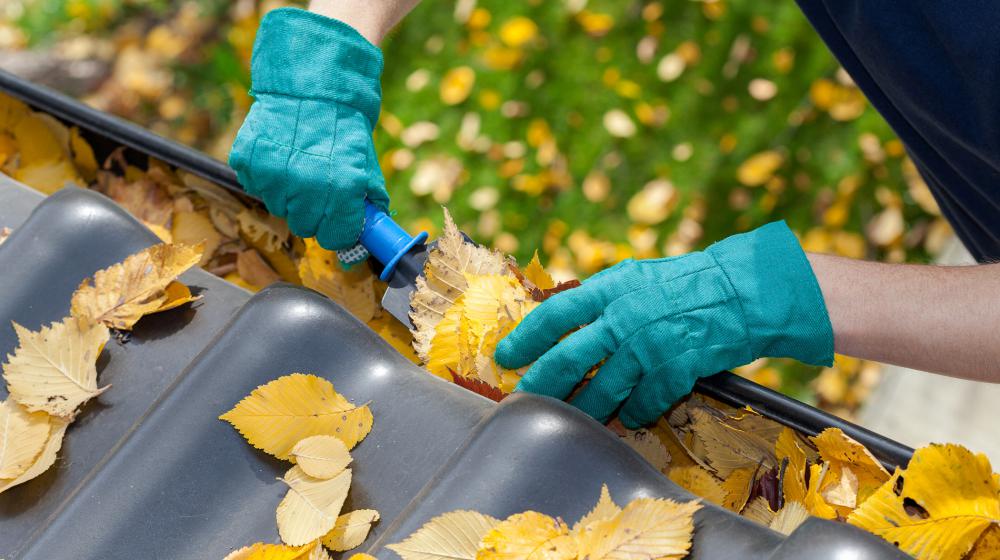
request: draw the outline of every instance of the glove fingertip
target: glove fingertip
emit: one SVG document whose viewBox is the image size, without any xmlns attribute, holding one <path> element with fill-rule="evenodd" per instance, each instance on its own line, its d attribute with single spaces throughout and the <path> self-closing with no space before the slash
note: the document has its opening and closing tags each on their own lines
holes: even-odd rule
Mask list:
<svg viewBox="0 0 1000 560">
<path fill-rule="evenodd" d="M 494 358 L 497 363 L 503 367 L 509 369 L 515 369 L 527 364 L 531 361 L 525 359 L 513 332 L 498 343 L 494 354 Z"/>
</svg>

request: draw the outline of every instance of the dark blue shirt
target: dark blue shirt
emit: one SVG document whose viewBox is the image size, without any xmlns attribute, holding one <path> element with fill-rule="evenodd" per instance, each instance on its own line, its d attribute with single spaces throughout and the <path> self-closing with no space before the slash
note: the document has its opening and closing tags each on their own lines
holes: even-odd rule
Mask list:
<svg viewBox="0 0 1000 560">
<path fill-rule="evenodd" d="M 899 136 L 956 233 L 979 262 L 1000 260 L 1000 4 L 993 0 L 797 0 L 801 8 L 848 73 Z"/>
</svg>

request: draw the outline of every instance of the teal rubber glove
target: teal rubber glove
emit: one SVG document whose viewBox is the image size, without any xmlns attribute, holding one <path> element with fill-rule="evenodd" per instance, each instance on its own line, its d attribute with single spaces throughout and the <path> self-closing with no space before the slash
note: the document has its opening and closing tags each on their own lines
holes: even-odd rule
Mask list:
<svg viewBox="0 0 1000 560">
<path fill-rule="evenodd" d="M 322 247 L 335 251 L 355 246 L 363 227 L 365 198 L 385 210 L 390 202 L 373 146 L 372 133 L 379 115 L 381 100 L 380 76 L 383 68 L 382 52 L 345 23 L 300 9 L 286 8 L 269 11 L 260 24 L 251 60 L 252 94 L 256 99 L 233 144 L 229 160 L 246 192 L 262 199 L 271 213 L 285 218 L 292 232 L 301 237 L 315 237 Z"/>
<path fill-rule="evenodd" d="M 775 222 L 750 232 L 729 237 L 703 251 L 672 258 L 622 262 L 588 279 L 580 287 L 554 295 L 529 314 L 497 347 L 495 358 L 503 367 L 518 368 L 534 361 L 516 389 L 566 399 L 592 366 L 608 358 L 588 384 L 574 398 L 571 403 L 602 422 L 620 408 L 619 417 L 625 426 L 632 429 L 655 422 L 673 403 L 691 391 L 698 378 L 748 363 L 759 357 L 791 357 L 810 364 L 832 365 L 833 331 L 820 289 L 804 252 L 784 222 Z M 568 331 L 586 325 L 558 342 Z"/>
</svg>

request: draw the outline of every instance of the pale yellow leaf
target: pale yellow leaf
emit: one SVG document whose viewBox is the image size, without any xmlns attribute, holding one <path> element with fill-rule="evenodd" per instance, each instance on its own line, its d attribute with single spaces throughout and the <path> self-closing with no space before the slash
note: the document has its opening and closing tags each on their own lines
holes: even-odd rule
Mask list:
<svg viewBox="0 0 1000 560">
<path fill-rule="evenodd" d="M 513 515 L 496 525 L 483 536 L 476 556 L 477 560 L 571 560 L 577 558 L 577 549 L 576 540 L 570 535 L 568 527 L 559 520 L 534 511 L 528 511 Z"/>
<path fill-rule="evenodd" d="M 297 464 L 287 471 L 283 479 L 290 489 L 277 508 L 276 516 L 279 534 L 284 543 L 294 546 L 304 545 L 322 537 L 334 527 L 349 490 L 351 479 L 351 469 L 345 469 L 335 477 L 327 480 L 312 478 L 305 473 Z"/>
<path fill-rule="evenodd" d="M 591 524 L 578 536 L 579 556 L 591 560 L 633 560 L 678 559 L 685 557 L 689 551 L 694 528 L 693 515 L 701 506 L 696 502 L 680 503 L 665 499 L 641 498 L 631 501 L 616 518 Z"/>
<path fill-rule="evenodd" d="M 986 529 L 1000 523 L 1000 487 L 992 475 L 992 469 L 985 455 L 973 453 L 961 446 L 933 444 L 916 450 L 905 471 L 898 471 L 870 497 L 858 506 L 848 518 L 848 522 L 880 536 L 919 560 L 959 560 L 969 552 Z"/>
<path fill-rule="evenodd" d="M 809 518 L 809 513 L 806 508 L 801 502 L 795 501 L 789 501 L 776 513 L 769 525 L 770 528 L 780 533 L 787 535 L 791 534 L 794 530 Z"/>
<path fill-rule="evenodd" d="M 255 447 L 282 459 L 287 459 L 294 445 L 304 438 L 316 435 L 331 435 L 338 438 L 350 449 L 368 434 L 373 424 L 373 416 L 367 405 L 357 406 L 335 391 L 333 385 L 327 380 L 314 375 L 295 373 L 279 378 L 257 388 L 231 410 L 220 416 L 222 420 L 229 421 Z"/>
<path fill-rule="evenodd" d="M 767 526 L 773 521 L 775 514 L 770 508 L 766 499 L 760 496 L 758 496 L 748 502 L 742 511 L 741 515 L 762 525 Z"/>
<path fill-rule="evenodd" d="M 192 246 L 181 244 L 158 244 L 130 256 L 122 262 L 97 272 L 92 279 L 85 279 L 73 295 L 71 307 L 73 316 L 85 318 L 119 329 L 128 330 L 144 315 L 160 309 L 168 299 L 167 288 L 179 275 L 200 261 L 204 247 L 200 245 Z"/>
<path fill-rule="evenodd" d="M 323 545 L 332 550 L 340 552 L 353 549 L 361 545 L 367 537 L 373 524 L 380 519 L 379 513 L 372 509 L 350 511 L 338 517 L 334 526 L 322 539 Z"/>
<path fill-rule="evenodd" d="M 44 448 L 49 436 L 50 426 L 49 415 L 44 412 L 29 412 L 13 399 L 0 401 L 0 479 L 14 479 L 24 473 L 35 461 Z"/>
<path fill-rule="evenodd" d="M 328 479 L 337 475 L 349 465 L 352 459 L 348 449 L 344 443 L 336 437 L 329 435 L 316 435 L 302 439 L 293 446 L 289 458 L 301 468 L 307 475 L 321 479 Z"/>
<path fill-rule="evenodd" d="M 55 462 L 63 440 L 69 421 L 52 415 L 50 419 L 50 433 L 44 448 L 29 468 L 14 479 L 0 479 L 0 493 L 18 485 L 33 479 L 47 471 Z"/>
<path fill-rule="evenodd" d="M 837 428 L 828 428 L 821 433 L 811 439 L 816 446 L 823 461 L 827 463 L 831 472 L 831 484 L 841 479 L 841 470 L 845 467 L 849 467 L 857 479 L 857 501 L 861 503 L 877 490 L 890 476 L 881 464 L 863 445 L 849 437 Z"/>
<path fill-rule="evenodd" d="M 615 504 L 610 495 L 607 485 L 603 484 L 601 489 L 601 493 L 598 501 L 594 508 L 578 521 L 573 528 L 573 532 L 578 532 L 592 523 L 613 518 L 621 512 L 621 508 Z"/>
<path fill-rule="evenodd" d="M 222 242 L 222 237 L 206 214 L 202 212 L 187 211 L 174 212 L 171 229 L 171 237 L 175 243 L 193 246 L 200 245 L 201 250 L 197 264 L 201 266 L 206 266 L 217 249 Z"/>
<path fill-rule="evenodd" d="M 263 288 L 281 280 L 280 276 L 263 258 L 255 249 L 248 249 L 237 253 L 236 270 L 240 277 L 249 283 L 259 288 Z"/>
<path fill-rule="evenodd" d="M 224 560 L 305 560 L 306 551 L 309 549 L 309 545 L 295 547 L 278 544 L 255 543 L 253 545 L 236 550 L 225 557 Z"/>
<path fill-rule="evenodd" d="M 659 471 L 665 473 L 670 468 L 671 456 L 662 442 L 653 432 L 643 429 L 639 430 L 626 430 L 625 435 L 621 439 L 634 450 L 640 454 L 647 462 Z"/>
<path fill-rule="evenodd" d="M 508 262 L 501 254 L 467 241 L 458 229 L 447 210 L 444 210 L 444 227 L 441 235 L 433 249 L 429 252 L 423 275 L 417 279 L 417 288 L 411 299 L 411 320 L 414 326 L 414 348 L 423 361 L 427 361 L 435 328 L 444 316 L 445 312 L 467 288 L 466 275 L 503 275 L 510 274 Z"/>
<path fill-rule="evenodd" d="M 35 332 L 13 323 L 20 344 L 13 354 L 7 356 L 7 362 L 3 368 L 11 398 L 33 412 L 42 411 L 71 420 L 78 408 L 88 400 L 102 393 L 107 387 L 98 389 L 96 361 L 109 336 L 108 329 L 102 325 L 84 320 L 69 317 Z"/>
<path fill-rule="evenodd" d="M 402 542 L 388 545 L 387 548 L 395 552 L 404 560 L 472 560 L 476 558 L 481 539 L 495 526 L 501 522 L 497 519 L 472 511 L 460 510 L 443 514 L 430 520 Z"/>
</svg>

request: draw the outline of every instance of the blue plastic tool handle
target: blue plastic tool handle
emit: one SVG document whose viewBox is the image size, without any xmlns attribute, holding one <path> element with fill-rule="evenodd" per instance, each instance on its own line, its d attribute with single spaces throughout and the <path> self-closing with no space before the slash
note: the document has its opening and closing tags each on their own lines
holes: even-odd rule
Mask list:
<svg viewBox="0 0 1000 560">
<path fill-rule="evenodd" d="M 422 232 L 413 238 L 393 220 L 390 216 L 366 199 L 365 204 L 365 221 L 363 230 L 360 237 L 360 242 L 384 267 L 380 277 L 381 281 L 388 281 L 395 269 L 401 258 L 409 252 L 411 248 L 426 241 L 428 237 L 427 232 Z"/>
</svg>

